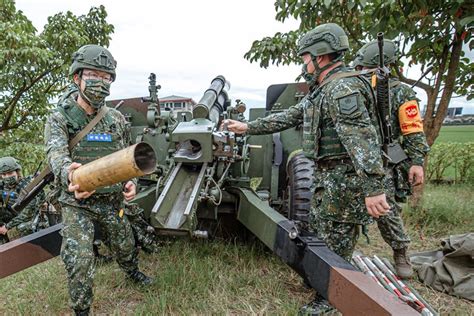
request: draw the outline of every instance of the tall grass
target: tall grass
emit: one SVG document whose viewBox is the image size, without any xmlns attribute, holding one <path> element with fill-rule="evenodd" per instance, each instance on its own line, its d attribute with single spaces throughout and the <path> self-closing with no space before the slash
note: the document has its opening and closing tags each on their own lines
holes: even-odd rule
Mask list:
<svg viewBox="0 0 474 316">
<path fill-rule="evenodd" d="M 474 184 L 465 183 L 467 184 L 445 185 L 427 185 L 424 192 L 422 209 L 411 209 L 408 205 L 404 214 L 404 219 L 407 225 L 415 227 L 424 231 L 424 232 L 433 236 L 442 236 L 455 234 L 469 232 L 474 230 Z"/>
</svg>

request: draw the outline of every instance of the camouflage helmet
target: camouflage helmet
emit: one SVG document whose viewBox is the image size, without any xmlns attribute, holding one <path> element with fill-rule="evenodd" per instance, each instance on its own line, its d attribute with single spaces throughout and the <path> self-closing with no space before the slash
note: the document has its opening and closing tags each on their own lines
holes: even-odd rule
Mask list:
<svg viewBox="0 0 474 316">
<path fill-rule="evenodd" d="M 73 60 L 72 64 L 69 70 L 69 75 L 73 75 L 79 71 L 83 69 L 91 69 L 101 71 L 111 74 L 114 81 L 116 76 L 115 70 L 117 63 L 110 52 L 106 48 L 96 45 L 85 45 L 78 49 L 72 56 Z"/>
<path fill-rule="evenodd" d="M 0 158 L 0 174 L 6 173 L 19 170 L 21 171 L 21 167 L 20 165 L 15 158 L 11 157 L 4 157 Z"/>
<path fill-rule="evenodd" d="M 376 68 L 379 64 L 379 49 L 377 39 L 362 46 L 357 53 L 352 66 L 355 67 L 359 66 L 371 68 Z M 388 65 L 396 62 L 398 57 L 398 48 L 396 44 L 392 40 L 384 39 L 383 49 L 384 55 L 384 64 Z"/>
<path fill-rule="evenodd" d="M 349 40 L 344 30 L 338 25 L 334 23 L 326 23 L 318 26 L 305 34 L 298 42 L 298 55 L 301 56 L 306 53 L 310 53 L 314 57 L 328 54 L 336 52 L 342 52 L 349 49 Z"/>
</svg>

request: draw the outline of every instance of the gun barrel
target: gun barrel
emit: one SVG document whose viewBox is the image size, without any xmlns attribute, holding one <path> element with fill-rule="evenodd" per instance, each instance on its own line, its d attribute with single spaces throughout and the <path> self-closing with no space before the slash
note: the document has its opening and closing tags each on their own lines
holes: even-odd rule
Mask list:
<svg viewBox="0 0 474 316">
<path fill-rule="evenodd" d="M 219 96 L 224 89 L 228 88 L 229 84 L 223 76 L 218 76 L 211 81 L 211 85 L 205 92 L 198 103 L 193 109 L 193 118 L 209 118 L 214 122 L 217 122 L 220 111 L 216 114 L 213 108 Z M 210 112 L 212 114 L 210 118 Z"/>
<path fill-rule="evenodd" d="M 143 142 L 131 146 L 106 156 L 83 165 L 74 171 L 72 175 L 72 184 L 79 184 L 80 191 L 92 191 L 98 188 L 109 186 L 118 183 L 153 172 L 156 166 L 156 157 L 152 147 L 148 144 Z"/>
<path fill-rule="evenodd" d="M 378 34 L 377 32 L 377 38 L 379 50 L 379 61 L 380 67 L 384 67 L 384 57 L 383 50 L 384 40 L 384 36 L 383 32 L 379 32 Z"/>
<path fill-rule="evenodd" d="M 19 200 L 12 206 L 12 208 L 17 214 L 21 212 L 38 194 L 42 189 L 54 179 L 54 176 L 52 172 L 47 169 L 46 170 L 47 172 L 43 179 L 24 196 L 21 196 Z"/>
<path fill-rule="evenodd" d="M 434 68 L 434 66 L 431 66 L 427 68 L 424 73 L 420 76 L 418 80 L 409 87 L 412 88 L 414 87 Z"/>
</svg>

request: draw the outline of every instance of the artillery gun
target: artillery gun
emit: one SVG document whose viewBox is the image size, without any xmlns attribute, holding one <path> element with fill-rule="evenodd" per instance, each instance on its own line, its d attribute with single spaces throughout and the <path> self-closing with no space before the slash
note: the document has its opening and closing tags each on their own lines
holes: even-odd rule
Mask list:
<svg viewBox="0 0 474 316">
<path fill-rule="evenodd" d="M 266 136 L 242 136 L 228 131 L 222 123 L 226 118 L 243 119 L 245 105 L 239 101 L 232 105 L 228 93 L 230 86 L 223 76 L 216 77 L 192 111 L 177 111 L 175 115 L 169 111 L 160 111 L 157 95 L 156 77 L 152 74 L 150 78 L 150 96 L 141 107 L 118 104 L 119 109 L 129 121 L 133 139 L 137 142 L 145 142 L 154 149 L 157 159 L 157 168 L 154 174 L 139 179 L 139 191 L 134 201 L 145 210 L 145 216 L 156 234 L 208 238 L 225 229 L 225 218 L 232 218 L 253 234 L 302 277 L 304 281 L 344 314 L 417 314 L 414 310 L 391 294 L 380 290 L 378 285 L 332 251 L 313 233 L 305 229 L 311 195 L 310 189 L 313 163 L 297 153 L 301 143 L 301 133 L 298 128 Z M 59 254 L 61 239 L 59 233 L 61 223 L 44 230 L 0 246 L 0 279 Z M 277 85 L 269 87 L 266 109 L 250 110 L 250 119 L 287 108 L 305 94 L 304 87 L 296 85 Z M 258 185 L 251 185 L 251 181 L 256 178 L 262 179 Z"/>
</svg>

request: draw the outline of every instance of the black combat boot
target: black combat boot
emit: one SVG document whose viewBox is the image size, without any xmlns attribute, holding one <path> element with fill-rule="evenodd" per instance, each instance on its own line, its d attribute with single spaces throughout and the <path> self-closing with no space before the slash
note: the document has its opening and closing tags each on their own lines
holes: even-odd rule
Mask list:
<svg viewBox="0 0 474 316">
<path fill-rule="evenodd" d="M 316 296 L 314 300 L 307 304 L 301 307 L 298 314 L 300 316 L 310 316 L 323 315 L 327 315 L 331 314 L 336 311 L 336 309 L 330 305 L 328 301 L 318 294 L 316 294 Z"/>
<path fill-rule="evenodd" d="M 75 315 L 78 316 L 88 316 L 90 311 L 90 308 L 87 308 L 82 310 L 76 309 L 74 309 Z"/>
<path fill-rule="evenodd" d="M 128 278 L 134 282 L 135 283 L 144 286 L 148 286 L 152 284 L 153 283 L 153 279 L 152 278 L 147 276 L 144 273 L 140 272 L 138 269 L 128 273 Z"/>
<path fill-rule="evenodd" d="M 395 269 L 397 274 L 400 278 L 405 279 L 412 277 L 413 273 L 413 269 L 409 258 L 406 254 L 407 250 L 407 248 L 404 248 L 400 249 L 394 249 L 394 253 L 393 256 L 395 264 Z"/>
</svg>

